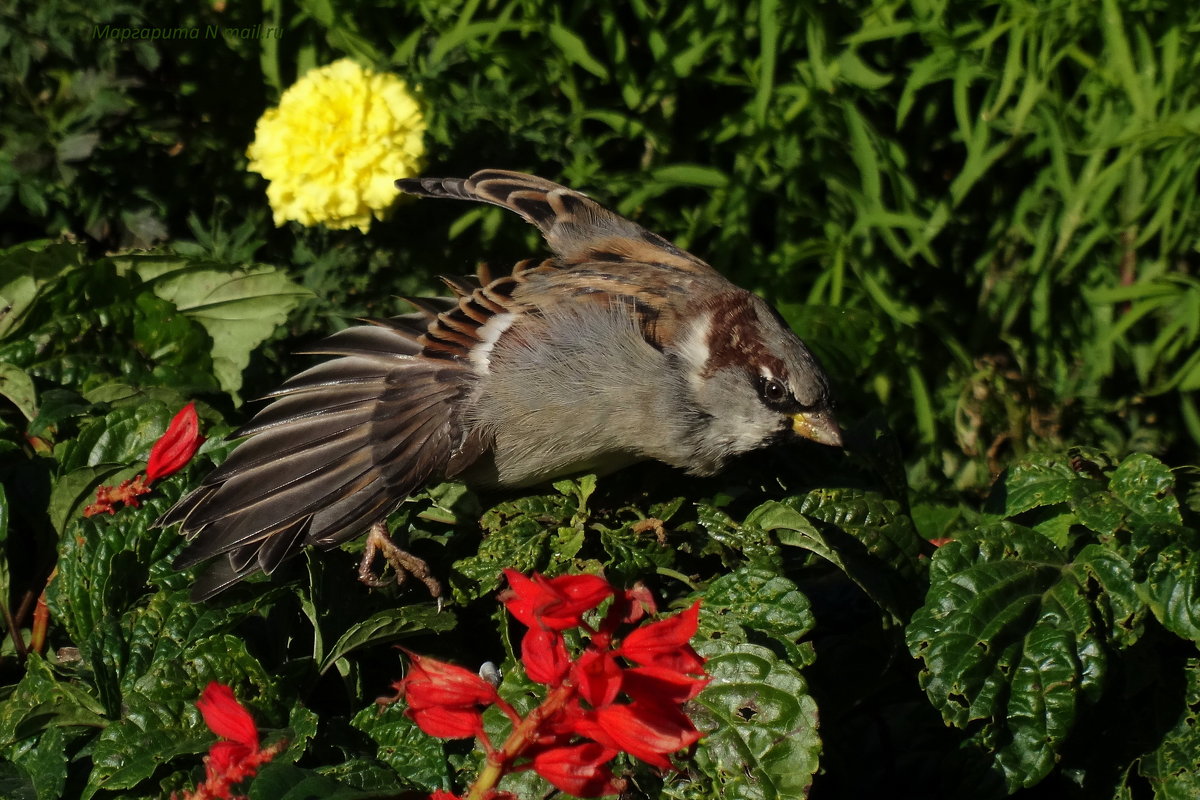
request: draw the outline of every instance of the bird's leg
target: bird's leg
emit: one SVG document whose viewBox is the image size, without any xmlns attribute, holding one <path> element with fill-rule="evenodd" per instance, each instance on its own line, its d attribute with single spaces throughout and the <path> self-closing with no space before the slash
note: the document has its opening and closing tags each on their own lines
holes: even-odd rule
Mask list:
<svg viewBox="0 0 1200 800">
<path fill-rule="evenodd" d="M 358 579 L 367 586 L 378 588 L 390 582 L 373 574 L 372 566 L 378 554 L 382 554 L 385 559 L 394 569 L 396 584 L 403 584 L 409 576 L 417 578 L 424 584 L 440 606 L 442 602 L 442 585 L 433 575 L 427 563 L 418 557 L 398 547 L 390 537 L 385 523 L 381 521 L 373 524 L 370 529 L 363 554 L 358 569 Z"/>
</svg>

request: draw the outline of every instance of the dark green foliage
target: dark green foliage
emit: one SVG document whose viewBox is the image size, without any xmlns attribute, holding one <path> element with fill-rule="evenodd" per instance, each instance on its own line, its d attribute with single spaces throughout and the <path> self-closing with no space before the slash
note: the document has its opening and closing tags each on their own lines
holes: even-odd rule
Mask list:
<svg viewBox="0 0 1200 800">
<path fill-rule="evenodd" d="M 430 0 L 366 6 L 349 2 L 124 4 L 21 0 L 0 9 L 0 670 L 0 797 L 153 798 L 195 787 L 211 741 L 193 702 L 210 679 L 230 683 L 282 754 L 245 788 L 251 798 L 384 797 L 466 787 L 483 760 L 478 748 L 427 738 L 393 705 L 377 705 L 404 669 L 395 643 L 472 667 L 495 661 L 512 705 L 530 708 L 534 689 L 516 664 L 517 631 L 497 608 L 502 569 L 602 572 L 617 584 L 646 583 L 668 608 L 703 599 L 698 641 L 715 681 L 688 710 L 707 735 L 671 774 L 620 760 L 632 796 L 685 798 L 920 797 L 1190 798 L 1200 795 L 1200 472 L 1200 275 L 1200 6 L 1166 2 L 808 2 L 692 0 L 614 4 L 541 0 Z M 530 170 L 581 189 L 708 260 L 732 279 L 767 296 L 822 357 L 836 383 L 849 452 L 810 447 L 761 453 L 712 480 L 694 480 L 654 465 L 491 497 L 452 483 L 429 488 L 391 516 L 392 528 L 449 586 L 450 606 L 439 612 L 417 586 L 369 591 L 354 580 L 352 553 L 310 554 L 199 607 L 186 600 L 190 576 L 169 569 L 180 538 L 149 523 L 230 451 L 223 438 L 254 411 L 244 404 L 311 361 L 291 354 L 356 317 L 403 312 L 397 296 L 438 292 L 437 273 L 462 274 L 545 252 L 533 231 L 497 208 L 404 200 L 368 233 L 273 226 L 261 179 L 244 170 L 255 121 L 304 70 L 348 55 L 401 76 L 417 91 L 429 121 L 426 173 L 463 176 L 483 166 Z M 173 413 L 196 399 L 207 441 L 189 467 L 157 483 L 140 507 L 84 519 L 96 489 L 137 475 Z M 280 39 L 127 40 L 95 35 L 99 29 L 242 27 L 280 26 Z M 36 601 L 43 593 L 52 620 L 42 653 L 28 651 Z M 547 786 L 527 772 L 501 787 L 536 798 Z"/>
</svg>

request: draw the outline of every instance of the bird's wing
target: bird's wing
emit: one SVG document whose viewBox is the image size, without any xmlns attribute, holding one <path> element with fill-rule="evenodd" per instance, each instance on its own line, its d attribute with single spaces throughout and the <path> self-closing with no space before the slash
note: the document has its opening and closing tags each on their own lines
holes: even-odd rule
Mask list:
<svg viewBox="0 0 1200 800">
<path fill-rule="evenodd" d="M 689 297 L 718 295 L 736 289 L 709 265 L 656 234 L 606 208 L 584 194 L 536 176 L 514 172 L 490 169 L 477 172 L 469 178 L 425 178 L 397 180 L 398 189 L 418 196 L 459 199 L 493 204 L 512 210 L 537 227 L 556 256 L 541 263 L 531 261 L 518 265 L 511 276 L 486 283 L 473 296 L 487 295 L 510 308 L 515 304 L 525 308 L 580 302 L 620 303 L 635 309 L 647 340 L 658 347 L 672 339 L 691 309 Z"/>
<path fill-rule="evenodd" d="M 486 443 L 462 438 L 458 401 L 468 393 L 474 376 L 467 363 L 423 356 L 420 337 L 432 321 L 433 308 L 377 325 L 349 328 L 327 339 L 315 352 L 339 356 L 295 376 L 269 395 L 274 400 L 234 435 L 248 437 L 205 481 L 159 518 L 160 526 L 179 522 L 189 542 L 174 563 L 182 569 L 220 555 L 227 557 L 197 579 L 192 597 L 204 600 L 258 569 L 269 573 L 306 543 L 328 548 L 355 536 L 392 511 L 407 496 L 436 475 L 453 474 L 471 464 L 486 447 Z"/>
<path fill-rule="evenodd" d="M 697 272 L 715 273 L 710 266 L 656 234 L 606 208 L 582 193 L 533 175 L 486 168 L 467 178 L 419 178 L 398 180 L 395 185 L 406 193 L 426 197 L 459 199 L 493 204 L 513 211 L 538 228 L 564 268 L 578 264 L 625 262 L 659 265 Z"/>
</svg>

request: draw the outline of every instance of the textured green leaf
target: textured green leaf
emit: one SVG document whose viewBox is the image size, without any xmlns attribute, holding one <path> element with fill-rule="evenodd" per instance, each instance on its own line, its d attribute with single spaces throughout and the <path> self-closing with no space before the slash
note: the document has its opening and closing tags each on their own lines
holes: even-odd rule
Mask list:
<svg viewBox="0 0 1200 800">
<path fill-rule="evenodd" d="M 1163 736 L 1157 747 L 1140 759 L 1139 773 L 1149 779 L 1156 800 L 1193 800 L 1200 795 L 1200 659 L 1191 658 L 1185 664 L 1185 694 L 1178 720 Z"/>
<path fill-rule="evenodd" d="M 385 797 L 395 797 L 400 784 L 396 772 L 377 761 L 366 759 L 354 759 L 319 768 L 315 770 L 320 774 L 334 779 L 344 786 L 363 791 L 382 790 Z"/>
<path fill-rule="evenodd" d="M 765 647 L 745 643 L 729 648 L 716 640 L 703 643 L 696 649 L 707 658 L 706 669 L 712 680 L 695 701 L 698 710 L 689 713 L 696 724 L 707 735 L 697 744 L 694 758 L 697 766 L 721 797 L 749 800 L 783 800 L 806 797 L 819 763 L 821 744 L 817 731 L 817 707 L 801 674 Z"/>
<path fill-rule="evenodd" d="M 822 489 L 782 502 L 768 501 L 747 515 L 744 528 L 771 530 L 782 544 L 806 549 L 830 561 L 858 585 L 881 607 L 898 619 L 906 617 L 918 601 L 917 589 L 923 582 L 917 564 L 921 541 L 910 519 L 901 513 L 897 504 L 874 493 L 857 490 Z"/>
<path fill-rule="evenodd" d="M 24 243 L 0 252 L 0 340 L 4 339 L 21 326 L 42 289 L 65 273 L 78 268 L 82 265 L 86 249 L 80 245 L 53 243 L 47 240 Z"/>
<path fill-rule="evenodd" d="M 261 695 L 250 707 L 279 705 L 274 680 L 248 652 L 244 639 L 230 634 L 197 635 L 213 619 L 227 616 L 227 610 L 198 609 L 185 601 L 181 593 L 160 592 L 152 597 L 145 613 L 135 615 L 136 621 L 129 635 L 131 655 L 123 666 L 120 719 L 103 731 L 92 752 L 94 766 L 83 796 L 85 800 L 97 792 L 133 788 L 154 773 L 161 765 L 181 755 L 204 752 L 214 739 L 203 722 L 194 704 L 204 686 L 214 679 L 234 687 L 242 704 L 247 704 L 246 685 L 255 686 Z"/>
<path fill-rule="evenodd" d="M 356 800 L 377 797 L 395 797 L 395 792 L 365 792 L 343 785 L 331 777 L 284 763 L 270 763 L 263 768 L 250 784 L 247 796 L 252 800 Z"/>
<path fill-rule="evenodd" d="M 44 800 L 39 796 L 37 787 L 27 769 L 18 764 L 8 761 L 0 761 L 0 796 L 14 800 Z"/>
<path fill-rule="evenodd" d="M 1110 489 L 1121 502 L 1150 523 L 1161 525 L 1181 525 L 1182 521 L 1178 500 L 1175 496 L 1175 481 L 1170 469 L 1160 461 L 1147 454 L 1139 453 L 1128 457 L 1115 469 L 1110 482 Z"/>
<path fill-rule="evenodd" d="M 1028 456 L 1008 470 L 996 485 L 1004 490 L 998 493 L 994 492 L 991 502 L 995 503 L 999 497 L 1000 508 L 995 509 L 1008 518 L 1034 508 L 1071 502 L 1103 488 L 1100 482 L 1075 470 L 1068 455 L 1039 453 Z"/>
<path fill-rule="evenodd" d="M 1200 644 L 1200 534 L 1190 529 L 1180 529 L 1146 537 L 1154 550 L 1147 572 L 1144 588 L 1151 611 L 1167 629 L 1180 636 Z"/>
<path fill-rule="evenodd" d="M 12 364 L 0 362 L 0 395 L 12 402 L 27 420 L 31 421 L 37 416 L 37 394 L 31 377 L 22 369 Z"/>
<path fill-rule="evenodd" d="M 62 727 L 48 727 L 41 735 L 26 743 L 27 746 L 13 748 L 12 761 L 24 769 L 28 777 L 29 782 L 38 800 L 58 800 L 64 796 L 68 761 L 68 738 Z M 21 795 L 15 790 L 12 795 L 5 793 L 0 795 L 6 798 Z"/>
<path fill-rule="evenodd" d="M 74 439 L 63 444 L 55 453 L 63 473 L 83 467 L 104 464 L 122 464 L 129 465 L 146 460 L 153 445 L 164 433 L 171 419 L 179 409 L 169 409 L 162 403 L 151 401 L 137 405 L 115 408 L 85 425 Z"/>
<path fill-rule="evenodd" d="M 359 648 L 380 644 L 423 633 L 448 631 L 455 627 L 456 619 L 451 613 L 439 611 L 434 603 L 411 605 L 378 612 L 366 620 L 355 624 L 345 630 L 323 659 L 319 669 L 322 674 L 338 660 Z"/>
<path fill-rule="evenodd" d="M 527 573 L 535 568 L 553 574 L 557 566 L 570 562 L 583 544 L 583 530 L 571 525 L 580 511 L 579 498 L 573 489 L 565 493 L 530 496 L 499 504 L 485 513 L 479 523 L 486 534 L 476 555 L 455 562 L 451 582 L 457 602 L 466 602 L 493 592 L 499 587 L 504 567 Z"/>
<path fill-rule="evenodd" d="M 420 731 L 404 714 L 400 703 L 383 706 L 372 704 L 359 712 L 351 721 L 351 725 L 367 734 L 378 746 L 376 757 L 391 768 L 411 785 L 429 791 L 449 785 L 450 776 L 442 742 Z"/>
<path fill-rule="evenodd" d="M 704 593 L 701 609 L 701 627 L 710 633 L 715 630 L 736 636 L 738 641 L 745 641 L 745 628 L 766 635 L 776 642 L 789 662 L 796 667 L 804 667 L 812 658 L 811 651 L 798 643 L 815 625 L 809 601 L 790 580 L 755 567 L 744 567 L 711 582 Z"/>
<path fill-rule="evenodd" d="M 932 561 L 927 602 L 913 617 L 907 632 L 908 646 L 924 663 L 920 682 L 947 722 L 961 728 L 979 728 L 982 741 L 990 747 L 1012 790 L 1037 783 L 1052 769 L 1084 699 L 1095 700 L 1103 689 L 1108 660 L 1106 640 L 1129 642 L 1135 639 L 1141 606 L 1132 591 L 1132 569 L 1114 553 L 1095 545 L 1084 549 L 1074 563 L 1042 536 L 1008 522 L 986 525 L 939 548 Z"/>
<path fill-rule="evenodd" d="M 188 266 L 185 262 L 164 265 L 161 260 L 134 260 L 133 266 L 151 286 L 155 294 L 204 326 L 212 340 L 212 360 L 221 388 L 236 398 L 242 384 L 242 372 L 248 363 L 251 352 L 285 322 L 288 314 L 302 300 L 312 296 L 311 292 L 293 281 L 283 272 L 273 267 L 259 266 L 243 270 L 226 270 Z"/>
<path fill-rule="evenodd" d="M 17 741 L 34 735 L 51 726 L 81 726 L 100 729 L 107 724 L 102 715 L 103 709 L 96 697 L 90 694 L 79 684 L 57 680 L 47 663 L 40 656 L 33 654 L 28 659 L 24 676 L 13 688 L 11 694 L 0 702 L 0 747 L 5 747 Z"/>
<path fill-rule="evenodd" d="M 95 501 L 96 489 L 102 485 L 115 485 L 126 479 L 131 479 L 139 472 L 141 468 L 115 464 L 102 464 L 97 466 L 84 466 L 72 470 L 54 482 L 48 506 L 48 516 L 53 527 L 60 532 L 64 531 L 72 518 L 81 515 L 85 507 Z"/>
</svg>

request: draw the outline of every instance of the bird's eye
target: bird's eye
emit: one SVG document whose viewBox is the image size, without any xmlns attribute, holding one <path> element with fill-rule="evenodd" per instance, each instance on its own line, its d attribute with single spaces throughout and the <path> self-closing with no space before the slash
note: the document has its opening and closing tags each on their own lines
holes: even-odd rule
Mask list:
<svg viewBox="0 0 1200 800">
<path fill-rule="evenodd" d="M 787 389 L 782 382 L 774 378 L 760 377 L 758 387 L 760 396 L 764 402 L 774 405 L 782 403 L 786 401 L 789 395 Z"/>
</svg>

